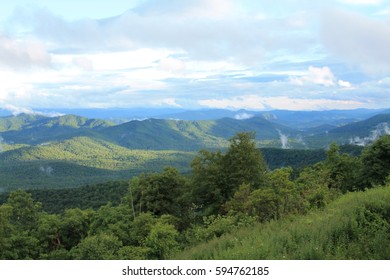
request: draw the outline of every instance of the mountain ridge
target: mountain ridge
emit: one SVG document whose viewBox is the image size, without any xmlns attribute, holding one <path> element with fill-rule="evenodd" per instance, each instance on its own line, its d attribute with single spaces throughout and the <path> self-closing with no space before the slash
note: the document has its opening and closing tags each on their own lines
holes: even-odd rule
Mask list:
<svg viewBox="0 0 390 280">
<path fill-rule="evenodd" d="M 346 144 L 351 138 L 367 138 L 376 130 L 378 125 L 383 124 L 382 133 L 389 133 L 390 114 L 378 114 L 360 121 L 352 121 L 344 125 L 336 126 L 329 124 L 303 129 L 288 126 L 276 121 L 268 115 L 257 115 L 242 119 L 226 117 L 215 120 L 184 120 L 158 119 L 154 118 L 142 120 L 134 120 L 119 124 L 99 119 L 91 119 L 74 115 L 66 115 L 54 117 L 48 117 L 37 115 L 20 114 L 12 117 L 0 117 L 0 136 L 3 144 L 38 145 L 79 137 L 88 137 L 102 140 L 131 149 L 162 150 L 173 150 L 194 151 L 205 148 L 222 148 L 228 145 L 227 140 L 239 132 L 255 132 L 257 144 L 261 147 L 306 148 L 318 148 L 325 147 L 331 142 Z M 311 112 L 294 112 L 298 115 L 309 114 Z M 293 114 L 290 112 L 283 112 L 283 114 Z M 367 115 L 367 110 L 362 112 Z M 315 114 L 325 114 L 316 112 Z"/>
</svg>

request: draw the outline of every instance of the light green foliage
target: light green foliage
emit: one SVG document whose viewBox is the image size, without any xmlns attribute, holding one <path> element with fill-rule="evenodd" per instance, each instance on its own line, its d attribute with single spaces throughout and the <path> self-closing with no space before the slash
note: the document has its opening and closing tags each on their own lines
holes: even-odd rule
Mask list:
<svg viewBox="0 0 390 280">
<path fill-rule="evenodd" d="M 144 245 L 149 249 L 148 255 L 150 259 L 165 259 L 174 253 L 178 249 L 178 245 L 177 239 L 179 234 L 177 230 L 175 229 L 173 225 L 160 222 L 158 222 L 154 225 L 153 225 L 147 237 L 146 237 Z"/>
<path fill-rule="evenodd" d="M 151 250 L 147 247 L 135 246 L 123 246 L 118 250 L 116 259 L 123 260 L 147 260 L 148 258 L 149 250 Z"/>
<path fill-rule="evenodd" d="M 304 210 L 303 202 L 304 200 L 296 187 L 295 183 L 291 179 L 293 170 L 290 168 L 281 168 L 269 173 L 267 177 L 267 187 L 273 190 L 276 195 L 278 199 L 277 212 L 277 219 L 293 214 L 302 213 Z M 272 194 L 271 196 L 271 202 L 272 200 Z"/>
<path fill-rule="evenodd" d="M 155 162 L 180 160 L 180 157 L 192 156 L 192 153 L 169 151 L 159 151 L 131 150 L 111 143 L 103 140 L 94 139 L 90 137 L 76 137 L 71 139 L 47 144 L 47 145 L 33 146 L 26 148 L 18 149 L 0 156 L 3 161 L 32 161 L 41 160 L 64 161 L 73 162 L 83 166 L 98 168 L 102 168 L 108 170 L 120 170 L 134 168 L 146 163 L 150 166 Z"/>
<path fill-rule="evenodd" d="M 255 217 L 262 222 L 274 219 L 279 219 L 288 215 L 304 212 L 304 200 L 298 190 L 295 186 L 294 182 L 290 180 L 292 169 L 290 168 L 284 168 L 280 169 L 277 169 L 267 174 L 265 180 L 264 186 L 258 189 L 252 190 L 249 184 L 242 184 L 239 189 L 234 195 L 232 199 L 226 203 L 225 207 L 226 211 L 234 213 L 243 213 Z"/>
<path fill-rule="evenodd" d="M 300 193 L 304 200 L 303 202 L 307 210 L 315 208 L 322 208 L 331 201 L 335 199 L 341 193 L 337 188 L 329 189 L 327 181 L 328 181 L 328 172 L 323 163 L 319 163 L 312 166 L 306 168 L 300 173 L 298 178 L 295 180 L 296 188 Z"/>
<path fill-rule="evenodd" d="M 87 237 L 80 242 L 77 246 L 72 249 L 71 253 L 74 259 L 87 260 L 108 260 L 117 259 L 117 254 L 119 250 L 122 246 L 122 242 L 116 236 L 109 234 L 103 233 L 99 233 L 99 234 Z"/>
<path fill-rule="evenodd" d="M 244 214 L 240 213 L 234 213 L 236 214 L 226 216 L 218 215 L 216 216 L 214 215 L 203 217 L 203 220 L 201 224 L 195 224 L 184 233 L 186 243 L 190 245 L 194 245 L 217 238 L 229 233 L 233 232 L 242 227 L 252 226 L 256 223 L 256 219 Z"/>
</svg>

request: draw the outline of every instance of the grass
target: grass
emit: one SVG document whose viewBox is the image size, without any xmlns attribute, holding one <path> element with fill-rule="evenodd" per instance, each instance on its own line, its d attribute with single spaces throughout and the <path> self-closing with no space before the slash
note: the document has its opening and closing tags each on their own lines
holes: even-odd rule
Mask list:
<svg viewBox="0 0 390 280">
<path fill-rule="evenodd" d="M 174 259 L 311 259 L 390 259 L 390 186 L 369 190 L 365 192 L 351 193 L 347 194 L 330 204 L 323 210 L 319 210 L 304 216 L 298 216 L 289 220 L 273 221 L 263 224 L 258 224 L 254 227 L 241 229 L 235 232 L 185 250 L 175 256 Z"/>
</svg>

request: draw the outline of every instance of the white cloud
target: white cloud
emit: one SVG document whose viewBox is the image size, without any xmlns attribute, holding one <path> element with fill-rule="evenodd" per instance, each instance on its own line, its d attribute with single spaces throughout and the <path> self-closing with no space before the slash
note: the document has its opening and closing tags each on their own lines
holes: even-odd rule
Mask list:
<svg viewBox="0 0 390 280">
<path fill-rule="evenodd" d="M 228 60 L 247 65 L 260 65 L 267 53 L 282 50 L 292 50 L 296 52 L 306 52 L 309 48 L 308 32 L 304 35 L 301 31 L 309 26 L 308 13 L 304 12 L 299 12 L 279 18 L 261 18 L 254 16 L 264 12 L 262 6 L 229 0 L 194 0 L 184 1 L 172 0 L 170 1 L 147 1 L 137 9 L 130 10 L 118 16 L 101 20 L 95 20 L 87 19 L 75 21 L 67 21 L 51 13 L 47 10 L 18 9 L 9 25 L 14 27 L 15 32 L 20 29 L 26 30 L 29 35 L 50 42 L 50 48 L 58 53 L 78 51 L 84 53 L 92 51 L 122 51 L 135 50 L 140 48 L 167 49 L 186 54 L 190 59 L 214 61 Z"/>
<path fill-rule="evenodd" d="M 330 87 L 328 86 L 333 86 L 335 83 L 335 77 L 333 73 L 329 67 L 320 67 L 322 68 L 317 67 L 309 66 L 307 73 L 301 77 L 293 77 L 291 78 L 291 82 L 296 85 L 315 84 Z"/>
<path fill-rule="evenodd" d="M 352 86 L 352 84 L 350 82 L 342 80 L 339 80 L 338 83 L 339 86 L 345 88 L 351 88 Z"/>
<path fill-rule="evenodd" d="M 185 74 L 186 70 L 186 63 L 181 60 L 170 57 L 166 57 L 168 58 L 164 58 L 159 61 L 159 68 L 164 71 L 167 71 L 174 74 Z"/>
<path fill-rule="evenodd" d="M 49 67 L 51 63 L 51 58 L 46 49 L 43 43 L 36 40 L 29 41 L 27 40 L 20 40 L 6 36 L 0 34 L 0 67 L 4 67 L 18 69 L 24 69 L 36 66 L 39 67 Z"/>
<path fill-rule="evenodd" d="M 60 116 L 64 114 L 62 114 L 57 112 L 43 112 L 31 109 L 32 108 L 16 106 L 11 104 L 4 104 L 6 105 L 2 105 L 1 108 L 9 111 L 14 115 L 18 115 L 23 113 L 27 114 L 42 115 L 52 117 Z"/>
<path fill-rule="evenodd" d="M 157 100 L 153 100 L 149 103 L 155 106 L 163 106 L 176 107 L 180 108 L 183 107 L 179 104 L 177 102 L 175 98 L 163 98 L 165 99 Z"/>
<path fill-rule="evenodd" d="M 365 104 L 352 100 L 335 100 L 322 98 L 318 99 L 298 98 L 292 98 L 285 96 L 265 97 L 254 95 L 247 95 L 245 96 L 221 99 L 215 99 L 199 100 L 200 105 L 214 108 L 235 109 L 239 109 L 258 110 L 274 108 L 292 110 L 310 110 L 339 109 L 349 109 L 358 108 Z"/>
<path fill-rule="evenodd" d="M 237 120 L 244 120 L 249 119 L 254 117 L 254 115 L 246 113 L 240 113 L 238 114 L 237 114 L 233 117 Z"/>
<path fill-rule="evenodd" d="M 73 57 L 72 61 L 75 66 L 79 67 L 84 70 L 87 71 L 92 71 L 94 68 L 92 60 L 89 59 L 85 57 L 81 56 L 76 56 L 74 57 Z"/>
</svg>

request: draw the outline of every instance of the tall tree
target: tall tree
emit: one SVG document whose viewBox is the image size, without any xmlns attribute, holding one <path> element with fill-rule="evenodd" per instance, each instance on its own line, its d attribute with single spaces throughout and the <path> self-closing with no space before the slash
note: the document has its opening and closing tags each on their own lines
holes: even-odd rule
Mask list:
<svg viewBox="0 0 390 280">
<path fill-rule="evenodd" d="M 230 145 L 226 153 L 217 152 L 201 151 L 197 157 L 193 160 L 192 164 L 193 178 L 192 176 L 193 190 L 196 203 L 203 211 L 203 215 L 217 214 L 223 204 L 233 197 L 234 193 L 238 190 L 241 185 L 249 185 L 251 189 L 256 189 L 265 184 L 266 179 L 267 167 L 260 150 L 256 148 L 254 133 L 242 132 L 229 139 Z"/>
<path fill-rule="evenodd" d="M 212 152 L 205 150 L 201 150 L 191 163 L 192 171 L 192 196 L 195 204 L 195 208 L 200 209 L 203 215 L 213 214 L 217 212 L 224 201 L 221 190 L 224 188 L 225 182 L 222 160 L 223 160 L 223 156 L 221 152 Z"/>
<path fill-rule="evenodd" d="M 261 152 L 260 150 L 256 148 L 255 137 L 255 133 L 245 132 L 237 134 L 229 140 L 230 144 L 229 148 L 222 161 L 223 167 L 223 175 L 225 179 L 225 186 L 221 191 L 223 196 L 226 200 L 232 197 L 234 193 L 238 190 L 239 186 L 243 184 L 249 184 L 252 188 L 256 189 L 265 184 L 265 175 L 267 171 L 267 167 Z"/>
</svg>

